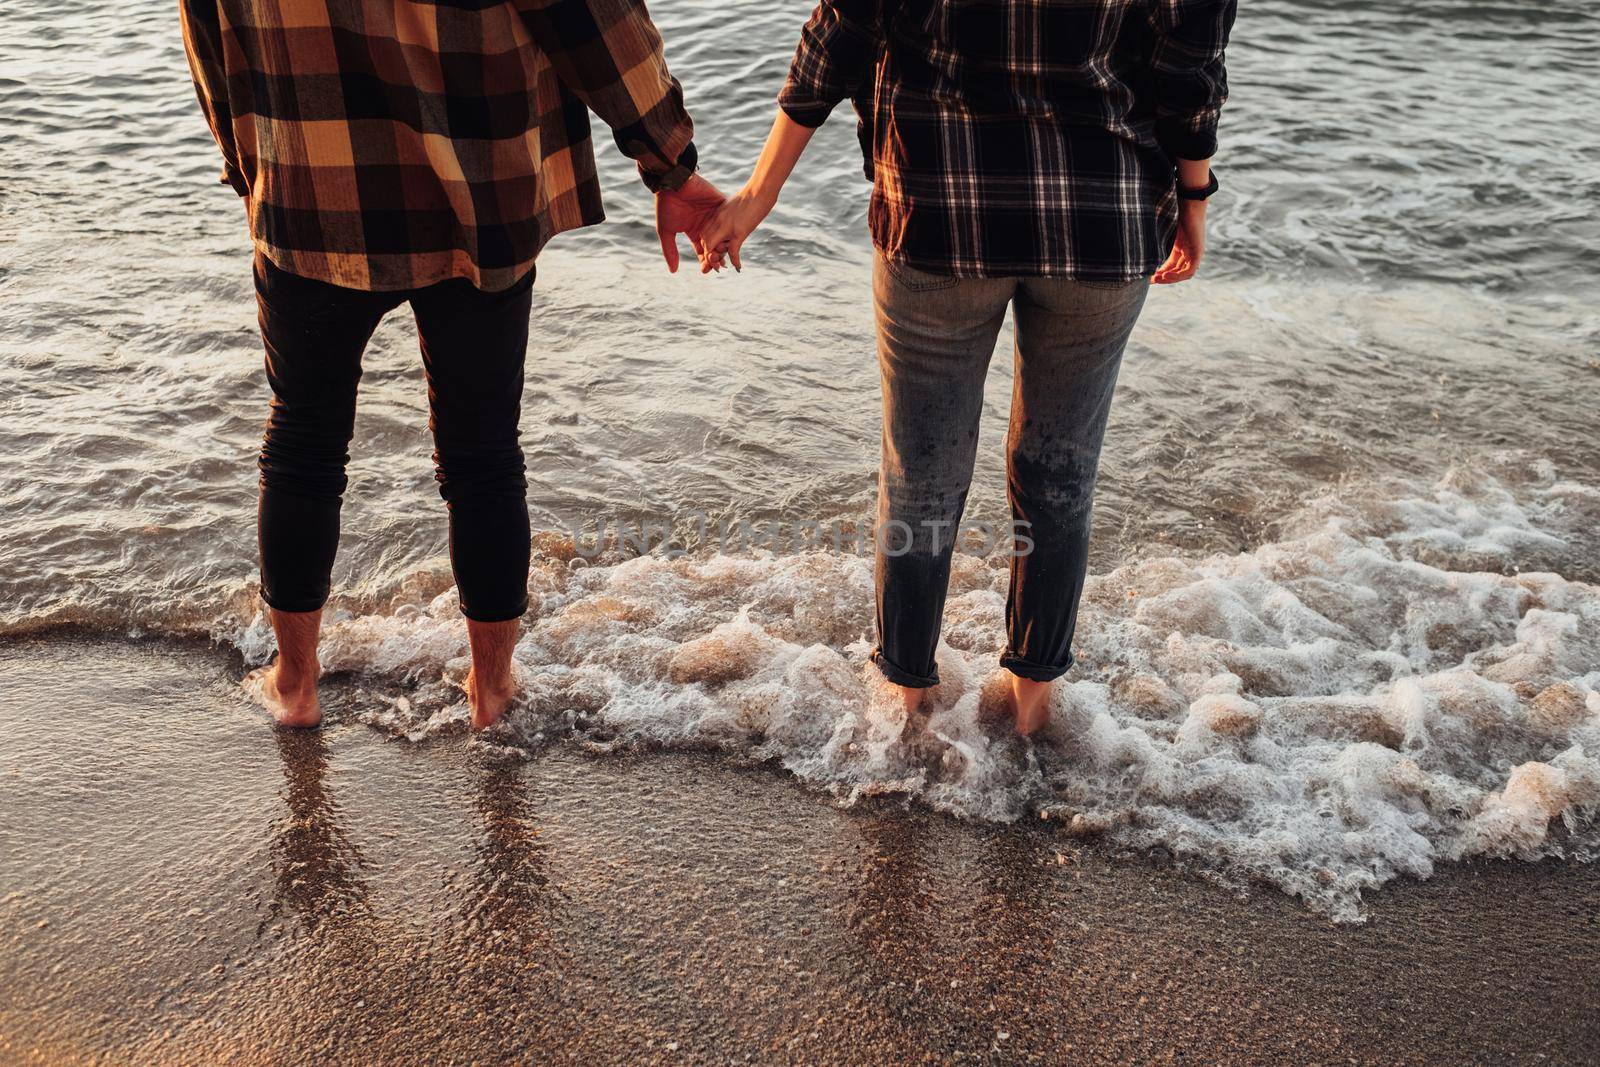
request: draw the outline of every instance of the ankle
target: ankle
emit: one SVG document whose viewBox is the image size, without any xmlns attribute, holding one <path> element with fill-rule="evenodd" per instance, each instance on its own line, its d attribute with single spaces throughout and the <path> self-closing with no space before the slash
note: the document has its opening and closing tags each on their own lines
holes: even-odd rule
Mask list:
<svg viewBox="0 0 1600 1067">
<path fill-rule="evenodd" d="M 314 688 L 320 673 L 320 663 L 314 658 L 308 661 L 300 658 L 286 658 L 280 655 L 274 666 L 273 680 L 279 689 L 301 689 Z"/>
<path fill-rule="evenodd" d="M 482 671 L 475 664 L 470 673 L 470 688 L 473 693 L 485 697 L 506 697 L 512 695 L 516 688 L 514 679 L 510 668 L 498 671 Z"/>
<path fill-rule="evenodd" d="M 1048 695 L 1054 683 L 1046 681 L 1039 681 L 1012 674 L 1010 679 L 1012 692 L 1019 701 L 1034 701 Z"/>
</svg>

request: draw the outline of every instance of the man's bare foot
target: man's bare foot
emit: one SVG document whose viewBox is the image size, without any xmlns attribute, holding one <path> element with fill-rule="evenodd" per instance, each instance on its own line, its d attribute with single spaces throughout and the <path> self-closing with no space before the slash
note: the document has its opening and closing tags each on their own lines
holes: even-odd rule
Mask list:
<svg viewBox="0 0 1600 1067">
<path fill-rule="evenodd" d="M 281 727 L 308 728 L 319 725 L 321 714 L 316 688 L 321 668 L 316 654 L 322 611 L 286 612 L 268 606 L 267 614 L 277 641 L 278 655 L 273 665 L 248 675 L 244 681 L 247 690 L 270 711 Z"/>
<path fill-rule="evenodd" d="M 467 623 L 472 665 L 464 685 L 472 708 L 471 727 L 478 731 L 486 729 L 501 719 L 516 696 L 513 656 L 520 628 L 520 618 L 492 622 L 476 621 L 469 618 Z"/>
<path fill-rule="evenodd" d="M 313 728 L 320 724 L 321 714 L 317 691 L 317 679 L 320 668 L 315 661 L 304 670 L 287 671 L 281 659 L 270 666 L 253 672 L 243 679 L 242 685 L 250 695 L 270 711 L 278 725 L 289 728 Z"/>
<path fill-rule="evenodd" d="M 516 687 L 509 677 L 495 686 L 481 685 L 478 681 L 475 666 L 468 674 L 464 685 L 471 708 L 471 726 L 474 731 L 481 731 L 493 725 L 503 717 L 516 696 Z"/>
<path fill-rule="evenodd" d="M 1013 675 L 1011 679 L 1011 699 L 1017 731 L 1021 736 L 1030 737 L 1049 722 L 1049 700 L 1052 683 L 1036 681 Z"/>
</svg>

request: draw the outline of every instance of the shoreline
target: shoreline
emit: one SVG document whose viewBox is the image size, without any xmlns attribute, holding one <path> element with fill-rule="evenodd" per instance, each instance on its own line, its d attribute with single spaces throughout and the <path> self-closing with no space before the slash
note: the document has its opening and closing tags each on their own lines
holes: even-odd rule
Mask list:
<svg viewBox="0 0 1600 1067">
<path fill-rule="evenodd" d="M 356 1062 L 532 1058 L 560 1061 L 1051 1062 L 1172 1061 L 1416 1062 L 1534 1057 L 1575 1064 L 1600 1043 L 1600 869 L 1593 864 L 1472 862 L 1368 895 L 1366 924 L 1335 926 L 1268 887 L 1241 895 L 1147 856 L 1127 856 L 1035 823 L 1002 826 L 963 821 L 894 799 L 841 807 L 787 775 L 705 754 L 644 751 L 598 756 L 559 741 L 526 762 L 499 757 L 453 734 L 410 745 L 355 721 L 349 682 L 326 685 L 328 724 L 313 734 L 276 733 L 238 691 L 236 657 L 198 641 L 128 640 L 58 632 L 0 642 L 0 842 L 0 1058 L 10 1062 L 261 1062 L 331 1055 Z"/>
</svg>

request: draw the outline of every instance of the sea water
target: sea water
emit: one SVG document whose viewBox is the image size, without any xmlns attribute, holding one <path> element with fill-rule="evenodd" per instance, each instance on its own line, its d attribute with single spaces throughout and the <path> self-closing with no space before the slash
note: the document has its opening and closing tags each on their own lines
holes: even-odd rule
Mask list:
<svg viewBox="0 0 1600 1067">
<path fill-rule="evenodd" d="M 863 182 L 848 110 L 822 130 L 737 274 L 668 276 L 654 247 L 647 196 L 599 129 L 609 222 L 558 239 L 541 259 L 523 406 L 536 546 L 529 625 L 516 656 L 527 699 L 483 744 L 535 757 L 543 745 L 692 746 L 778 766 L 843 800 L 886 793 L 974 819 L 1050 818 L 1068 833 L 1171 854 L 1234 884 L 1263 880 L 1338 918 L 1359 917 L 1361 891 L 1470 856 L 1593 856 L 1600 802 L 1600 302 L 1591 255 L 1600 242 L 1600 128 L 1592 121 L 1600 16 L 1579 2 L 1341 4 L 1256 0 L 1236 24 L 1209 255 L 1200 280 L 1154 292 L 1128 350 L 1103 460 L 1076 668 L 1057 694 L 1052 726 L 1034 745 L 1011 737 L 998 706 L 1006 557 L 969 543 L 954 565 L 937 688 L 925 714 L 905 722 L 865 661 L 872 634 L 872 566 L 856 537 L 872 518 L 878 425 Z M 266 406 L 241 205 L 226 188 L 189 84 L 173 5 L 9 1 L 0 18 L 0 634 L 76 625 L 110 633 L 207 634 L 263 663 L 273 651 L 254 593 L 254 455 Z M 382 325 L 368 353 L 323 664 L 353 677 L 372 727 L 420 742 L 462 734 L 465 633 L 451 588 L 413 325 L 399 312 Z M 655 4 L 710 178 L 731 191 L 756 157 L 808 1 Z M 1003 433 L 1011 383 L 1009 327 L 995 354 L 969 517 L 1004 523 Z M 840 530 L 832 543 L 720 536 L 721 530 Z"/>
</svg>

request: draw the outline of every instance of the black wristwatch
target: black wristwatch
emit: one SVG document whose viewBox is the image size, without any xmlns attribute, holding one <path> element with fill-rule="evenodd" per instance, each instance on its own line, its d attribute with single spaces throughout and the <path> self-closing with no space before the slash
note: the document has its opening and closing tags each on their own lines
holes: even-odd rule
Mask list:
<svg viewBox="0 0 1600 1067">
<path fill-rule="evenodd" d="M 1210 171 L 1208 185 L 1198 189 L 1189 189 L 1178 183 L 1176 189 L 1177 195 L 1180 199 L 1192 201 L 1205 201 L 1218 191 L 1219 183 L 1215 171 Z"/>
</svg>

